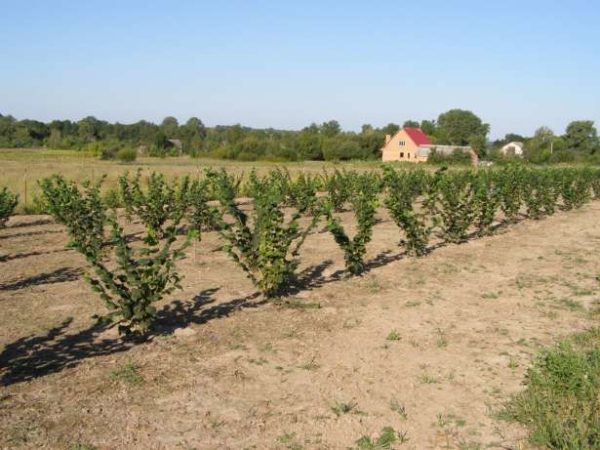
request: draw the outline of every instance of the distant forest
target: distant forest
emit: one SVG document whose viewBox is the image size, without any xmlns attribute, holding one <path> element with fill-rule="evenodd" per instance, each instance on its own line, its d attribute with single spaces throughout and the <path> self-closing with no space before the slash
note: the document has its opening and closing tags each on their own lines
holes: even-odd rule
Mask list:
<svg viewBox="0 0 600 450">
<path fill-rule="evenodd" d="M 409 120 L 400 125 L 392 123 L 380 128 L 365 123 L 359 132 L 343 131 L 337 121 L 333 120 L 319 124 L 314 123 L 300 130 L 254 129 L 239 125 L 206 127 L 200 119 L 193 117 L 181 124 L 173 117 L 166 117 L 159 125 L 144 120 L 131 124 L 111 123 L 90 116 L 78 121 L 56 120 L 48 123 L 32 120 L 16 120 L 13 116 L 0 114 L 0 148 L 20 148 L 43 147 L 58 149 L 74 149 L 93 153 L 104 159 L 112 159 L 125 149 L 140 151 L 151 156 L 175 156 L 182 153 L 191 155 L 248 161 L 269 160 L 273 161 L 378 159 L 387 134 L 393 135 L 402 127 L 420 127 L 436 144 L 459 145 L 471 145 L 482 158 L 501 159 L 498 149 L 506 143 L 516 141 L 525 142 L 525 158 L 533 163 L 566 162 L 580 160 L 600 162 L 600 144 L 594 122 L 585 120 L 571 122 L 563 135 L 556 135 L 547 127 L 540 127 L 531 138 L 509 133 L 505 138 L 490 142 L 488 136 L 490 127 L 471 111 L 453 109 L 442 114 L 435 120 L 414 121 Z"/>
</svg>

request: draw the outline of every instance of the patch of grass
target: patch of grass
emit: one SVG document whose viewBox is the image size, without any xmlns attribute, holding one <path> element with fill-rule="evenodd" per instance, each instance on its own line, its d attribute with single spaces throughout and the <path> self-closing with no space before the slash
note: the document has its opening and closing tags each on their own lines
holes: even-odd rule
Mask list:
<svg viewBox="0 0 600 450">
<path fill-rule="evenodd" d="M 296 434 L 294 433 L 285 433 L 277 437 L 277 441 L 285 446 L 285 448 L 289 449 L 290 450 L 299 450 L 304 449 L 302 445 L 296 442 Z"/>
<path fill-rule="evenodd" d="M 458 449 L 461 450 L 479 450 L 483 449 L 482 445 L 480 443 L 469 441 L 464 441 L 460 440 L 458 444 Z"/>
<path fill-rule="evenodd" d="M 401 340 L 401 336 L 399 332 L 395 329 L 392 329 L 388 334 L 386 338 L 386 340 L 391 341 L 397 341 Z"/>
<path fill-rule="evenodd" d="M 248 361 L 249 363 L 254 364 L 260 366 L 262 366 L 268 363 L 268 362 L 269 361 L 264 358 L 261 357 L 257 359 L 253 358 L 249 358 Z"/>
<path fill-rule="evenodd" d="M 139 368 L 134 362 L 130 361 L 121 365 L 112 371 L 111 370 L 110 376 L 111 380 L 120 381 L 130 385 L 141 385 L 144 381 L 143 377 L 139 373 Z"/>
<path fill-rule="evenodd" d="M 358 405 L 354 400 L 349 402 L 336 402 L 331 406 L 331 410 L 339 417 L 343 415 L 355 412 Z"/>
<path fill-rule="evenodd" d="M 359 319 L 354 318 L 352 319 L 348 319 L 344 322 L 343 327 L 346 329 L 351 329 L 356 327 L 360 325 L 363 322 Z"/>
<path fill-rule="evenodd" d="M 28 444 L 32 444 L 38 441 L 40 434 L 38 429 L 30 425 L 16 425 L 11 427 L 7 430 L 5 430 L 6 441 L 13 446 L 19 447 Z"/>
<path fill-rule="evenodd" d="M 377 293 L 381 291 L 382 287 L 379 281 L 375 279 L 371 279 L 364 282 L 363 285 L 370 293 Z"/>
<path fill-rule="evenodd" d="M 441 428 L 445 428 L 452 425 L 460 428 L 464 427 L 467 423 L 465 419 L 458 417 L 454 414 L 451 413 L 447 414 L 438 413 L 436 417 L 436 421 L 435 425 Z"/>
<path fill-rule="evenodd" d="M 291 298 L 293 299 L 287 299 L 280 302 L 279 305 L 286 308 L 295 309 L 321 309 L 321 304 L 317 302 L 308 302 L 297 299 Z"/>
<path fill-rule="evenodd" d="M 406 420 L 408 416 L 406 410 L 405 406 L 396 399 L 392 398 L 390 401 L 390 409 L 395 412 L 399 414 L 401 418 Z"/>
<path fill-rule="evenodd" d="M 419 381 L 424 384 L 437 384 L 439 383 L 439 379 L 437 377 L 424 373 L 426 374 L 422 374 L 419 378 Z"/>
<path fill-rule="evenodd" d="M 446 348 L 448 345 L 448 340 L 447 340 L 445 331 L 440 328 L 437 328 L 436 331 L 437 335 L 436 344 L 438 348 Z"/>
<path fill-rule="evenodd" d="M 374 438 L 367 436 L 363 436 L 355 442 L 358 447 L 354 447 L 358 450 L 381 450 L 392 449 L 392 444 L 402 444 L 408 441 L 407 432 L 396 432 L 393 427 L 388 426 L 382 429 L 378 437 Z"/>
<path fill-rule="evenodd" d="M 590 307 L 589 313 L 591 317 L 595 317 L 600 315 L 600 300 L 597 299 L 593 301 Z"/>
<path fill-rule="evenodd" d="M 299 368 L 310 371 L 316 370 L 320 367 L 318 363 L 315 362 L 315 358 L 313 357 L 311 360 L 299 366 Z"/>
<path fill-rule="evenodd" d="M 415 307 L 420 305 L 422 303 L 419 301 L 414 300 L 412 301 L 408 301 L 405 303 L 405 307 Z"/>
<path fill-rule="evenodd" d="M 261 352 L 270 353 L 274 354 L 275 353 L 278 351 L 274 348 L 272 343 L 268 342 L 269 343 L 264 344 L 260 349 Z"/>
<path fill-rule="evenodd" d="M 288 338 L 300 338 L 302 335 L 302 333 L 295 329 L 291 329 L 287 331 L 286 331 L 283 333 L 283 337 Z"/>
<path fill-rule="evenodd" d="M 549 448 L 571 450 L 600 448 L 600 327 L 564 340 L 552 348 L 544 349 L 527 372 L 525 382 L 526 388 L 510 400 L 500 414 L 501 418 L 518 422 L 528 427 L 530 431 L 529 440 L 534 444 Z"/>
<path fill-rule="evenodd" d="M 69 448 L 69 450 L 95 450 L 98 448 L 96 447 L 88 444 L 82 443 L 74 443 L 76 444 L 72 444 Z"/>
<path fill-rule="evenodd" d="M 436 417 L 436 425 L 441 428 L 445 428 L 450 422 L 448 416 L 441 413 L 438 413 Z"/>
<path fill-rule="evenodd" d="M 581 302 L 567 298 L 564 298 L 560 300 L 560 304 L 564 306 L 567 309 L 571 311 L 585 311 L 585 309 Z"/>
<path fill-rule="evenodd" d="M 502 292 L 489 292 L 481 295 L 482 300 L 483 299 L 490 300 L 494 300 L 499 298 L 501 293 Z"/>
</svg>

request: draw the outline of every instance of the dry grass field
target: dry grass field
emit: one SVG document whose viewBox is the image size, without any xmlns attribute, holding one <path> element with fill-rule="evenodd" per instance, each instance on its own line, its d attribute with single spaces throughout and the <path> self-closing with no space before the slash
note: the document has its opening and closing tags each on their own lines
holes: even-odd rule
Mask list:
<svg viewBox="0 0 600 450">
<path fill-rule="evenodd" d="M 178 176 L 199 174 L 206 167 L 224 167 L 231 173 L 246 174 L 255 168 L 260 175 L 283 164 L 272 162 L 246 162 L 199 158 L 191 158 L 186 156 L 165 158 L 142 157 L 133 163 L 121 163 L 114 161 L 102 161 L 97 158 L 76 151 L 37 149 L 0 149 L 0 186 L 7 186 L 11 191 L 19 194 L 20 202 L 17 212 L 24 212 L 24 205 L 30 205 L 35 197 L 41 194 L 36 181 L 48 176 L 59 173 L 70 179 L 80 182 L 84 180 L 96 180 L 106 174 L 106 179 L 103 185 L 105 189 L 117 186 L 117 179 L 127 171 L 134 172 L 141 168 L 146 174 L 155 171 L 164 174 L 168 180 Z M 338 164 L 314 161 L 288 162 L 283 165 L 293 174 L 298 172 L 313 173 L 320 173 L 324 170 L 339 168 L 358 170 L 376 168 L 380 166 L 380 161 L 342 163 Z"/>
<path fill-rule="evenodd" d="M 496 418 L 498 412 L 511 395 L 521 389 L 524 372 L 539 348 L 591 325 L 597 313 L 600 240 L 600 204 L 596 201 L 578 210 L 558 214 L 540 221 L 523 221 L 494 235 L 459 245 L 442 246 L 420 259 L 405 257 L 396 245 L 400 233 L 382 209 L 369 250 L 369 269 L 363 277 L 340 279 L 344 257 L 329 233 L 320 230 L 310 235 L 301 253 L 299 290 L 283 302 L 262 300 L 242 271 L 221 250 L 217 233 L 205 233 L 202 242 L 193 244 L 180 264 L 184 286 L 160 306 L 160 331 L 148 342 L 133 346 L 119 340 L 115 331 L 94 327 L 91 316 L 105 308 L 81 277 L 87 266 L 79 253 L 65 249 L 67 234 L 46 216 L 14 216 L 0 233 L 0 382 L 0 448 L 41 449 L 353 449 L 361 436 L 376 438 L 384 427 L 391 426 L 402 436 L 395 449 L 527 449 L 525 430 Z M 60 167 L 63 174 L 84 177 L 89 171 L 121 173 L 122 165 L 66 157 Z M 24 172 L 23 161 L 2 156 L 2 178 L 17 183 Z M 57 172 L 57 161 L 38 159 L 26 163 L 28 177 Z M 140 164 L 174 174 L 189 170 L 190 165 L 144 159 Z"/>
</svg>

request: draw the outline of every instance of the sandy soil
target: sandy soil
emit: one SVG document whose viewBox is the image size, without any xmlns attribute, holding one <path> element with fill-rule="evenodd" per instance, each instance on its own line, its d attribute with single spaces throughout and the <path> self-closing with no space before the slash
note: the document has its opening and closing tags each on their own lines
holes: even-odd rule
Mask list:
<svg viewBox="0 0 600 450">
<path fill-rule="evenodd" d="M 63 249 L 67 239 L 62 227 L 39 215 L 12 218 L 7 229 L 0 231 L 0 341 L 3 351 L 0 357 L 0 447 L 5 448 L 86 449 L 351 449 L 362 435 L 375 436 L 387 425 L 407 436 L 396 448 L 421 449 L 527 448 L 524 430 L 496 419 L 496 413 L 510 395 L 520 390 L 524 372 L 539 346 L 551 344 L 556 338 L 591 326 L 597 304 L 600 243 L 600 202 L 577 211 L 561 213 L 541 221 L 524 221 L 493 236 L 458 245 L 443 246 L 422 259 L 406 258 L 395 245 L 400 236 L 394 224 L 382 213 L 369 251 L 371 262 L 368 274 L 356 279 L 337 279 L 343 264 L 342 254 L 327 232 L 311 235 L 303 248 L 301 269 L 304 286 L 285 306 L 262 300 L 242 273 L 219 248 L 218 236 L 209 232 L 181 264 L 184 290 L 171 296 L 160 316 L 164 332 L 147 343 L 131 347 L 118 340 L 113 332 L 94 328 L 91 315 L 105 308 L 80 277 L 86 266 L 78 253 Z"/>
</svg>

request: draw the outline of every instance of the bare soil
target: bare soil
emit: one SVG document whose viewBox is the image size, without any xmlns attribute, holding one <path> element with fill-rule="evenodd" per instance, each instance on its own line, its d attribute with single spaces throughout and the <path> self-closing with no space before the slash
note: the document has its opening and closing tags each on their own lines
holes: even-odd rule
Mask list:
<svg viewBox="0 0 600 450">
<path fill-rule="evenodd" d="M 560 337 L 589 327 L 597 317 L 600 234 L 600 203 L 538 221 L 525 220 L 493 235 L 460 245 L 441 246 L 422 259 L 405 257 L 396 245 L 400 237 L 397 227 L 381 212 L 369 253 L 369 271 L 363 277 L 348 279 L 340 277 L 344 257 L 327 232 L 311 234 L 302 250 L 301 287 L 283 303 L 262 300 L 240 269 L 221 250 L 217 234 L 208 233 L 188 250 L 188 257 L 180 263 L 184 289 L 164 303 L 159 323 L 161 331 L 148 342 L 133 346 L 119 340 L 114 330 L 96 328 L 91 317 L 105 308 L 81 277 L 87 265 L 75 251 L 65 249 L 67 237 L 63 229 L 44 216 L 19 216 L 11 219 L 8 228 L 0 231 L 0 444 L 1 448 L 85 449 L 347 449 L 363 435 L 376 437 L 385 425 L 405 434 L 407 440 L 395 448 L 420 449 L 527 448 L 525 430 L 497 419 L 496 413 L 511 394 L 521 390 L 524 372 L 538 349 Z"/>
</svg>

